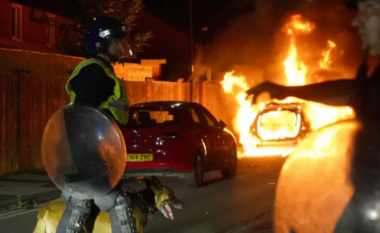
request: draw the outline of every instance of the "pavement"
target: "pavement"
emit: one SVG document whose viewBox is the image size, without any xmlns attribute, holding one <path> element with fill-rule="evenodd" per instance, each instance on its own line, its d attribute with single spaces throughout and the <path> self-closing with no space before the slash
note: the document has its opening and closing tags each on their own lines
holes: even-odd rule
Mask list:
<svg viewBox="0 0 380 233">
<path fill-rule="evenodd" d="M 265 157 L 239 160 L 238 173 L 234 179 L 222 180 L 219 172 L 206 173 L 207 185 L 200 188 L 189 188 L 184 180 L 173 178 L 160 178 L 161 182 L 174 190 L 176 196 L 186 204 L 183 210 L 174 210 L 175 221 L 170 221 L 158 212 L 145 228 L 145 233 L 173 233 L 191 233 L 196 232 L 203 233 L 272 233 L 272 223 L 274 192 L 279 172 L 285 159 L 280 157 Z M 45 175 L 21 175 L 0 180 L 0 210 L 0 228 L 2 233 L 32 233 L 36 223 L 36 215 L 39 208 L 43 203 L 59 197 L 60 192 Z M 31 204 L 28 209 L 9 211 L 9 205 L 17 206 L 17 196 L 22 196 L 24 200 L 29 200 Z M 133 184 L 129 187 L 137 190 L 145 188 L 143 182 Z"/>
<path fill-rule="evenodd" d="M 7 212 L 11 209 L 16 209 L 32 207 L 41 203 L 49 201 L 59 196 L 61 192 L 55 186 L 47 175 L 21 174 L 23 175 L 18 175 L 0 179 L 0 214 L 3 214 Z"/>
</svg>

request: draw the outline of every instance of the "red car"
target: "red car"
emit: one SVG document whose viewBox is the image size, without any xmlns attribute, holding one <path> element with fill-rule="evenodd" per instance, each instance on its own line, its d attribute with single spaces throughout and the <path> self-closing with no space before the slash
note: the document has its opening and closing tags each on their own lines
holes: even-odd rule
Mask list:
<svg viewBox="0 0 380 233">
<path fill-rule="evenodd" d="M 127 159 L 125 173 L 125 177 L 150 176 L 150 175 L 163 176 L 176 176 L 187 179 L 191 185 L 200 186 L 204 183 L 204 173 L 209 171 L 220 170 L 224 178 L 230 178 L 235 176 L 237 168 L 237 153 L 236 140 L 233 134 L 225 128 L 226 124 L 222 121 L 218 121 L 209 111 L 200 104 L 189 102 L 182 102 L 167 101 L 163 102 L 151 102 L 131 105 L 128 125 L 122 129 L 125 138 L 127 149 Z"/>
</svg>

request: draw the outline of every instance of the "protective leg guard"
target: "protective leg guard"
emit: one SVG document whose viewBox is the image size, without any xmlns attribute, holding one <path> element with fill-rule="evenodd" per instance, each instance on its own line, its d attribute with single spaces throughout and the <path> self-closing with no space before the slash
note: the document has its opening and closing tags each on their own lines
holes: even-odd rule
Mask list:
<svg viewBox="0 0 380 233">
<path fill-rule="evenodd" d="M 66 204 L 67 206 L 65 210 L 57 227 L 56 233 L 80 233 L 84 232 L 83 227 L 85 224 L 87 219 L 91 212 L 92 208 L 92 204 L 91 200 L 83 200 L 77 199 L 73 197 L 68 194 L 63 192 L 62 195 L 62 199 Z"/>
<path fill-rule="evenodd" d="M 108 213 L 110 218 L 111 222 L 112 233 L 135 233 L 137 232 L 136 228 L 135 219 L 133 214 L 133 210 L 131 206 L 131 201 L 128 195 L 124 193 L 120 187 L 117 188 L 105 196 L 100 198 L 94 199 L 95 203 L 99 208 L 100 210 Z"/>
</svg>

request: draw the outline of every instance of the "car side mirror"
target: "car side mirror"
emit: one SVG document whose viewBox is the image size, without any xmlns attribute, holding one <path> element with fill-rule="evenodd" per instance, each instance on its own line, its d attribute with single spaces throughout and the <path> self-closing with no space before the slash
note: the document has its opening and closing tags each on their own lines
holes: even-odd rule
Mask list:
<svg viewBox="0 0 380 233">
<path fill-rule="evenodd" d="M 221 120 L 220 120 L 218 125 L 220 129 L 224 129 L 227 125 L 226 123 Z"/>
</svg>

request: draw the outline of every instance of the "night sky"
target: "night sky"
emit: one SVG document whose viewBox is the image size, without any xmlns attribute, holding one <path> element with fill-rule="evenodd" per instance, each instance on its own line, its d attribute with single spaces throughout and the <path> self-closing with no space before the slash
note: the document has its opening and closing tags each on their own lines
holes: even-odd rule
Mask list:
<svg viewBox="0 0 380 233">
<path fill-rule="evenodd" d="M 339 5 L 343 5 L 344 0 L 257 0 L 143 0 L 143 5 L 147 10 L 157 14 L 159 16 L 163 16 L 175 26 L 179 27 L 184 31 L 189 31 L 189 23 L 190 19 L 189 10 L 189 5 L 192 1 L 193 11 L 193 30 L 195 35 L 195 39 L 199 42 L 209 42 L 215 38 L 221 30 L 228 28 L 232 21 L 239 18 L 255 14 L 255 12 L 263 12 L 263 8 L 267 13 L 259 19 L 265 23 L 269 19 L 278 21 L 280 25 L 283 17 L 289 12 L 304 11 L 309 11 L 315 8 L 319 16 L 323 16 L 330 10 L 335 8 Z M 73 4 L 80 0 L 62 0 Z M 200 29 L 205 28 L 209 29 L 205 32 Z M 311 18 L 316 15 L 310 14 Z M 22 0 L 26 2 L 31 0 Z M 39 2 L 44 0 L 37 0 Z M 247 22 L 249 25 L 251 22 Z"/>
<path fill-rule="evenodd" d="M 264 26 L 269 20 L 276 21 L 276 25 L 271 25 L 271 27 L 280 26 L 284 17 L 292 13 L 296 12 L 300 13 L 314 21 L 318 21 L 322 24 L 332 23 L 350 27 L 350 23 L 347 24 L 347 15 L 337 11 L 337 8 L 344 6 L 344 0 L 289 0 L 285 1 L 281 0 L 143 0 L 145 7 L 160 14 L 184 30 L 189 31 L 189 2 L 191 1 L 193 6 L 193 30 L 195 35 L 195 39 L 199 42 L 204 43 L 212 41 L 219 36 L 220 32 L 230 27 L 231 23 L 238 18 L 253 16 L 255 13 L 261 16 L 254 19 L 259 22 L 254 22 L 257 24 L 262 23 Z M 333 12 L 341 15 L 335 15 L 334 18 L 328 16 L 329 12 Z M 201 31 L 203 27 L 207 27 L 207 32 Z M 249 25 L 253 22 L 245 22 Z"/>
<path fill-rule="evenodd" d="M 324 48 L 326 41 L 330 39 L 337 43 L 341 53 L 335 57 L 336 63 L 344 64 L 350 67 L 356 67 L 360 59 L 361 50 L 356 30 L 350 25 L 355 12 L 345 8 L 343 0 L 223 0 L 191 0 L 193 5 L 193 28 L 195 40 L 203 46 L 203 57 L 197 56 L 196 61 L 222 73 L 232 69 L 236 66 L 253 67 L 258 67 L 271 77 L 277 74 L 272 74 L 275 70 L 276 57 L 280 61 L 285 46 L 278 44 L 282 26 L 291 14 L 301 14 L 306 19 L 316 24 L 317 28 L 310 37 L 306 39 L 304 44 L 300 45 L 304 47 L 303 51 L 307 52 L 308 48 Z M 175 26 L 179 27 L 185 32 L 189 32 L 189 0 L 143 0 L 146 10 L 163 17 Z M 73 3 L 79 0 L 61 0 Z M 33 0 L 37 2 L 48 0 Z M 22 2 L 31 0 L 18 0 Z M 207 31 L 201 29 L 207 27 Z"/>
<path fill-rule="evenodd" d="M 193 28 L 196 41 L 204 45 L 203 49 L 204 55 L 197 58 L 197 62 L 211 67 L 215 71 L 224 72 L 234 69 L 238 66 L 242 67 L 243 74 L 252 73 L 257 73 L 257 67 L 265 73 L 264 78 L 271 79 L 284 71 L 277 69 L 282 63 L 281 53 L 284 53 L 284 47 L 281 42 L 284 38 L 279 37 L 283 26 L 290 15 L 300 14 L 306 19 L 316 24 L 316 30 L 301 45 L 304 52 L 315 50 L 315 54 L 326 46 L 326 41 L 330 39 L 337 43 L 340 53 L 335 56 L 336 68 L 340 65 L 355 67 L 360 60 L 361 50 L 356 30 L 350 25 L 355 12 L 344 7 L 345 0 L 219 0 L 192 0 L 193 8 Z M 145 7 L 153 10 L 188 31 L 189 25 L 189 0 L 143 0 Z M 209 27 L 207 32 L 202 31 L 202 27 Z"/>
<path fill-rule="evenodd" d="M 207 34 L 213 34 L 221 28 L 225 27 L 228 22 L 237 15 L 243 15 L 254 11 L 254 1 L 250 0 L 206 0 L 144 0 L 143 3 L 146 8 L 156 11 L 170 20 L 189 30 L 189 23 L 190 19 L 189 8 L 190 2 L 192 2 L 193 10 L 193 27 L 194 33 L 197 38 L 204 35 L 204 30 L 202 33 L 201 29 L 207 27 Z"/>
<path fill-rule="evenodd" d="M 230 20 L 237 16 L 240 16 L 254 12 L 255 4 L 256 1 L 273 1 L 271 0 L 191 0 L 193 8 L 193 27 L 195 38 L 200 42 L 204 42 L 206 38 L 211 38 L 219 30 L 227 25 Z M 172 23 L 172 25 L 180 28 L 184 31 L 190 31 L 189 27 L 190 17 L 189 8 L 190 0 L 143 0 L 143 4 L 146 9 L 147 10 L 153 13 L 164 18 Z M 54 1 L 48 0 L 33 0 L 33 2 L 39 2 L 41 7 L 49 5 L 50 8 L 55 6 L 58 10 L 68 6 L 74 7 L 80 0 L 58 0 L 56 4 L 50 4 Z M 207 32 L 201 31 L 203 27 L 207 27 Z M 17 0 L 24 2 L 31 2 L 32 0 Z M 291 2 L 295 0 L 287 0 Z M 66 1 L 66 5 L 62 3 Z"/>
</svg>

